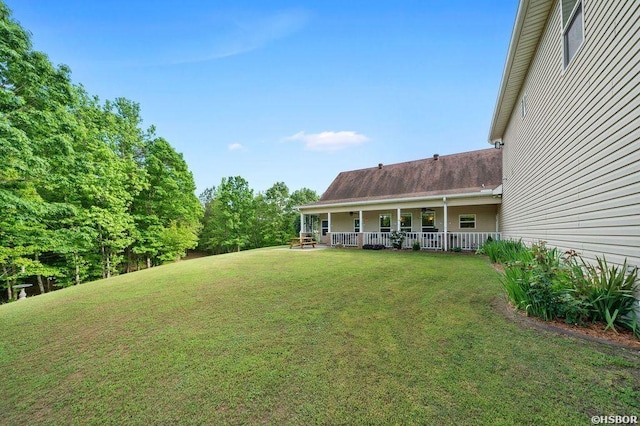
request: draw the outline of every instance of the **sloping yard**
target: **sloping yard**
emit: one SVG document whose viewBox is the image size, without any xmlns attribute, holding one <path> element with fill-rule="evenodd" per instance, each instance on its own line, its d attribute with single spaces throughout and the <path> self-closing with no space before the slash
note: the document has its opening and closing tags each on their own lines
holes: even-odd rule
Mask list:
<svg viewBox="0 0 640 426">
<path fill-rule="evenodd" d="M 498 275 L 485 258 L 463 255 L 361 250 L 292 250 L 275 248 L 197 259 L 126 275 L 0 306 L 0 424 L 247 424 L 589 424 L 592 415 L 638 415 L 640 411 L 640 358 L 636 352 L 521 328 L 491 306 L 503 294 Z"/>
</svg>

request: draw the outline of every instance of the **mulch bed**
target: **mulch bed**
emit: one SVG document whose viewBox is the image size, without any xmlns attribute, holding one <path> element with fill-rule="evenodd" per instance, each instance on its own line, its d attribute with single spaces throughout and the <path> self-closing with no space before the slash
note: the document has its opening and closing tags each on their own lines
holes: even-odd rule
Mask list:
<svg viewBox="0 0 640 426">
<path fill-rule="evenodd" d="M 508 318 L 521 325 L 531 328 L 548 332 L 572 337 L 617 347 L 621 347 L 635 351 L 640 352 L 640 341 L 631 331 L 617 327 L 617 333 L 612 330 L 605 331 L 606 324 L 598 322 L 584 326 L 568 324 L 561 320 L 545 321 L 535 317 L 531 317 L 522 312 L 515 309 L 502 298 L 495 298 L 493 304 L 496 309 L 501 312 Z"/>
</svg>

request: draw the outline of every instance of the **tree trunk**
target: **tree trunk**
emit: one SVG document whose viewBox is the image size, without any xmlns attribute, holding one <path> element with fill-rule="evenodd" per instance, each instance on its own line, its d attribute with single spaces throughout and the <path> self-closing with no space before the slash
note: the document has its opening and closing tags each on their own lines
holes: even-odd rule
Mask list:
<svg viewBox="0 0 640 426">
<path fill-rule="evenodd" d="M 107 277 L 107 270 L 105 267 L 108 261 L 107 259 L 104 245 L 101 244 L 101 249 L 102 277 L 103 279 Z"/>
<path fill-rule="evenodd" d="M 111 276 L 111 264 L 110 253 L 107 253 L 106 256 L 106 278 L 110 278 Z"/>
<path fill-rule="evenodd" d="M 127 262 L 125 270 L 126 273 L 130 273 L 131 272 L 132 258 L 132 253 L 130 248 L 128 248 L 126 249 L 127 253 Z"/>
<path fill-rule="evenodd" d="M 37 282 L 40 290 L 40 294 L 44 294 L 45 292 L 44 284 L 43 283 L 42 277 L 39 273 L 37 276 Z M 35 253 L 35 261 L 38 262 L 39 262 L 39 254 L 37 253 Z"/>
<path fill-rule="evenodd" d="M 7 284 L 7 292 L 8 300 L 11 301 L 13 297 L 11 283 L 11 281 L 7 278 L 6 282 Z M 8 277 L 8 271 L 5 264 L 4 266 L 3 264 L 3 271 L 4 275 Z"/>
<path fill-rule="evenodd" d="M 151 268 L 151 258 L 149 257 L 146 258 L 147 269 Z"/>
<path fill-rule="evenodd" d="M 74 253 L 75 271 L 75 285 L 79 285 L 80 283 L 80 276 L 79 261 L 79 257 L 77 253 L 78 252 Z"/>
</svg>

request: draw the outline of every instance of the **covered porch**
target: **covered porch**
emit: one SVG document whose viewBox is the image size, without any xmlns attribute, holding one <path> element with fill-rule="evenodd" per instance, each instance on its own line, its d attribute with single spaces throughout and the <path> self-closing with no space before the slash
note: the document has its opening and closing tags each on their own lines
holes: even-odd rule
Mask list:
<svg viewBox="0 0 640 426">
<path fill-rule="evenodd" d="M 409 249 L 417 242 L 422 250 L 461 251 L 476 250 L 489 239 L 498 240 L 502 237 L 499 231 L 499 213 L 501 198 L 490 190 L 485 192 L 427 199 L 423 198 L 356 203 L 345 203 L 341 205 L 319 205 L 300 207 L 301 235 L 314 235 L 321 243 L 335 247 L 362 247 L 368 245 L 392 247 L 392 232 L 397 231 L 406 235 L 401 247 Z"/>
</svg>

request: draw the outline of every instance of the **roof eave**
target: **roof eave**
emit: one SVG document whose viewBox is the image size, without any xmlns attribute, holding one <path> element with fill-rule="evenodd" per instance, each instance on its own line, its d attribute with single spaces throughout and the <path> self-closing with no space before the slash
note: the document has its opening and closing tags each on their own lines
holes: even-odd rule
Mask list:
<svg viewBox="0 0 640 426">
<path fill-rule="evenodd" d="M 346 207 L 363 206 L 375 204 L 389 204 L 420 201 L 429 201 L 446 199 L 469 198 L 487 197 L 492 199 L 493 195 L 493 190 L 489 189 L 478 192 L 451 194 L 444 194 L 424 196 L 395 198 L 385 199 L 357 200 L 345 202 L 340 202 L 317 204 L 312 204 L 293 207 L 298 210 L 303 209 L 333 208 L 336 207 Z"/>
<path fill-rule="evenodd" d="M 514 73 L 514 69 L 528 68 L 537 49 L 537 43 L 532 47 L 528 48 L 521 46 L 520 42 L 523 34 L 539 39 L 543 31 L 553 4 L 553 0 L 521 0 L 519 4 L 509 46 L 499 91 L 492 119 L 488 142 L 492 144 L 497 140 L 502 139 L 509 118 L 516 104 L 515 98 L 520 92 L 525 80 L 527 72 Z M 543 19 L 529 19 L 534 13 Z"/>
</svg>

